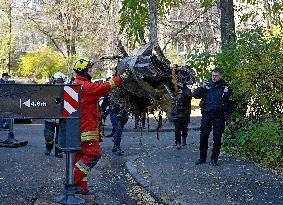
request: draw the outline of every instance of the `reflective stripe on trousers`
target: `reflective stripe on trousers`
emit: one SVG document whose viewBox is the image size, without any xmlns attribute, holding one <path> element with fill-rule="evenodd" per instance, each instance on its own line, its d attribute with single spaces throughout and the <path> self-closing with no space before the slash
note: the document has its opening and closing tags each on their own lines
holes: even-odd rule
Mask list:
<svg viewBox="0 0 283 205">
<path fill-rule="evenodd" d="M 97 131 L 90 131 L 86 132 L 82 132 L 81 135 L 81 142 L 92 141 L 99 141 L 99 132 Z"/>
<path fill-rule="evenodd" d="M 91 168 L 86 165 L 80 160 L 75 164 L 75 165 L 79 170 L 86 174 L 86 175 L 90 172 Z"/>
</svg>

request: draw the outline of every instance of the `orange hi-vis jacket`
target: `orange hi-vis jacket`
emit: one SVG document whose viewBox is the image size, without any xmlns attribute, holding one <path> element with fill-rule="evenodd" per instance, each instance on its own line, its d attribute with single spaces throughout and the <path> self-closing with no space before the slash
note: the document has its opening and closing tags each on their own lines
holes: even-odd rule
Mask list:
<svg viewBox="0 0 283 205">
<path fill-rule="evenodd" d="M 93 83 L 84 78 L 80 76 L 77 76 L 74 82 L 76 84 L 80 84 L 81 86 L 81 128 L 80 126 L 81 132 L 81 142 L 94 141 L 99 141 L 99 122 L 101 115 L 99 111 L 99 98 L 104 96 L 110 92 L 113 88 L 121 84 L 121 78 L 118 76 L 114 77 L 110 80 L 103 83 Z"/>
</svg>

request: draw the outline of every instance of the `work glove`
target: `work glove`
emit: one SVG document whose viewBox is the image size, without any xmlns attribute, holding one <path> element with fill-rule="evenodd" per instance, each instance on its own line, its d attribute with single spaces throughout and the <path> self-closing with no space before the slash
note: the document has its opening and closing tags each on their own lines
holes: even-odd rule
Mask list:
<svg viewBox="0 0 283 205">
<path fill-rule="evenodd" d="M 123 81 L 129 77 L 130 71 L 131 70 L 127 69 L 124 71 L 125 72 L 119 75 L 122 81 Z"/>
</svg>

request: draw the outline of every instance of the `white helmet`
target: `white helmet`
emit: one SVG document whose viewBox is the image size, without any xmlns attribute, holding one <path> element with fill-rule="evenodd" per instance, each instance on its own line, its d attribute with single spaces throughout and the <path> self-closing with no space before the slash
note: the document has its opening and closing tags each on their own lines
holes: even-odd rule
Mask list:
<svg viewBox="0 0 283 205">
<path fill-rule="evenodd" d="M 64 82 L 65 76 L 64 74 L 60 72 L 56 72 L 53 77 L 54 77 L 54 80 L 57 80 L 62 79 Z"/>
</svg>

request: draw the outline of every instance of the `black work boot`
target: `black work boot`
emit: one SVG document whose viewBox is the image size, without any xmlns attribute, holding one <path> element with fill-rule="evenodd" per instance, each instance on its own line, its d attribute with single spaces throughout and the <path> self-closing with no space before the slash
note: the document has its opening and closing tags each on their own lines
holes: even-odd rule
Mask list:
<svg viewBox="0 0 283 205">
<path fill-rule="evenodd" d="M 212 152 L 211 159 L 211 164 L 214 166 L 219 166 L 218 161 L 219 152 L 217 152 L 213 150 Z"/>
<path fill-rule="evenodd" d="M 175 137 L 176 149 L 181 149 L 181 135 L 180 134 L 175 132 Z"/>
<path fill-rule="evenodd" d="M 49 156 L 53 148 L 54 142 L 46 142 L 46 146 L 45 155 Z"/>
<path fill-rule="evenodd" d="M 186 141 L 186 137 L 182 137 L 182 146 L 186 146 L 187 145 Z"/>
<path fill-rule="evenodd" d="M 205 163 L 206 163 L 207 153 L 207 151 L 200 151 L 200 157 L 195 163 L 195 165 L 199 165 Z"/>
<path fill-rule="evenodd" d="M 112 152 L 115 152 L 113 153 L 117 152 L 118 146 L 116 142 L 114 141 L 113 140 L 114 144 L 114 145 L 112 149 Z"/>
<path fill-rule="evenodd" d="M 55 157 L 59 158 L 63 158 L 63 156 L 62 152 L 59 148 L 55 147 Z"/>
<path fill-rule="evenodd" d="M 115 154 L 119 155 L 119 156 L 123 154 L 124 152 L 122 149 L 121 151 L 120 142 L 117 142 L 117 152 Z"/>
<path fill-rule="evenodd" d="M 215 159 L 211 158 L 211 164 L 214 166 L 219 166 L 218 161 L 219 160 Z"/>
<path fill-rule="evenodd" d="M 120 156 L 124 153 L 123 149 L 122 151 L 120 147 L 118 147 L 117 150 L 116 154 Z"/>
<path fill-rule="evenodd" d="M 49 156 L 51 152 L 51 149 L 46 148 L 45 153 L 45 155 Z"/>
<path fill-rule="evenodd" d="M 177 141 L 176 149 L 181 149 L 181 142 L 179 141 Z"/>
</svg>

